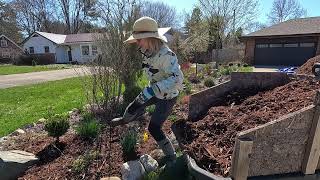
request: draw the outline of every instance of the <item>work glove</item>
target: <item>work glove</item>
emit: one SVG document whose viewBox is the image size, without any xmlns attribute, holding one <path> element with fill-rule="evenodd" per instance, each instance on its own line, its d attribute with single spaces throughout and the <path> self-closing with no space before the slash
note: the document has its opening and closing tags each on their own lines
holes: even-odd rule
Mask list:
<svg viewBox="0 0 320 180">
<path fill-rule="evenodd" d="M 110 123 L 112 126 L 116 126 L 126 124 L 132 121 L 133 121 L 143 114 L 144 108 L 145 103 L 150 99 L 155 96 L 153 89 L 151 87 L 147 87 L 142 90 L 142 91 L 135 99 L 135 100 L 128 105 L 122 117 L 112 119 Z"/>
</svg>

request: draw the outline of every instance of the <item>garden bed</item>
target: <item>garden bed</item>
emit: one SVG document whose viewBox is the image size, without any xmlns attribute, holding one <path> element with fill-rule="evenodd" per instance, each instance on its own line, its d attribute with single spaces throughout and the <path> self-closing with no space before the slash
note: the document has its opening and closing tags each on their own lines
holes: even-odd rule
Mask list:
<svg viewBox="0 0 320 180">
<path fill-rule="evenodd" d="M 52 156 L 52 148 L 50 144 L 54 143 L 54 138 L 48 136 L 43 129 L 43 125 L 41 122 L 40 124 L 36 124 L 30 128 L 26 129 L 26 133 L 15 136 L 9 137 L 9 139 L 1 144 L 2 150 L 8 150 L 17 149 L 33 153 L 41 157 L 39 163 L 29 169 L 20 177 L 17 179 L 26 179 L 30 180 L 42 178 L 43 179 L 98 179 L 103 177 L 114 176 L 121 177 L 121 165 L 125 162 L 122 149 L 120 144 L 120 140 L 124 133 L 128 130 L 129 126 L 117 127 L 111 130 L 112 131 L 111 142 L 110 140 L 109 127 L 105 127 L 97 140 L 91 142 L 82 140 L 75 132 L 72 128 L 63 136 L 60 139 L 63 149 L 58 155 L 56 154 Z M 83 156 L 87 154 L 97 154 L 88 161 L 89 165 L 84 171 L 76 172 L 72 170 L 74 167 L 73 162 L 81 155 Z M 151 137 L 146 141 L 140 141 L 137 151 L 137 156 L 145 154 L 150 154 L 151 151 L 157 148 L 155 141 Z M 145 116 L 144 120 L 139 124 L 141 133 L 145 132 L 150 117 L 146 115 Z M 164 125 L 164 129 L 166 133 L 170 134 L 171 121 L 167 121 Z M 69 120 L 75 125 L 79 119 L 79 115 L 75 114 Z M 129 161 L 134 159 L 125 159 Z"/>
<path fill-rule="evenodd" d="M 245 89 L 232 91 L 233 93 L 225 94 L 219 103 L 215 104 L 205 113 L 193 122 L 191 121 L 180 121 L 175 124 L 179 132 L 180 139 L 179 140 L 182 147 L 191 157 L 195 159 L 198 165 L 202 168 L 216 175 L 227 177 L 230 176 L 231 160 L 234 149 L 236 135 L 240 132 L 247 130 L 274 120 L 282 116 L 299 110 L 312 104 L 317 90 L 320 88 L 320 84 L 311 77 L 307 77 L 299 80 L 297 78 L 282 86 L 277 87 L 272 90 L 261 91 L 259 92 L 253 89 Z"/>
</svg>

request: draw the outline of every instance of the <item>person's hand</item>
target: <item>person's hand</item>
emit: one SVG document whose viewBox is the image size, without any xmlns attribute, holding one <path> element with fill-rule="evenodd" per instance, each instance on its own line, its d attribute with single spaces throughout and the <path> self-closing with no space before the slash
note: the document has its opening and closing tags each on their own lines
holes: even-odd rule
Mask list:
<svg viewBox="0 0 320 180">
<path fill-rule="evenodd" d="M 155 95 L 154 91 L 152 87 L 146 87 L 146 89 L 145 87 L 141 93 L 140 92 L 141 97 L 143 100 L 143 102 L 145 102 L 149 100 L 150 99 L 155 96 Z"/>
</svg>

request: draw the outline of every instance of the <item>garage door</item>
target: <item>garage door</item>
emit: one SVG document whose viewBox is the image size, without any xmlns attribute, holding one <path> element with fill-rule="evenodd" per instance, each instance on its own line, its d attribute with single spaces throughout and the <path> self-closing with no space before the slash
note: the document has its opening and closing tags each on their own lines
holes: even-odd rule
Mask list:
<svg viewBox="0 0 320 180">
<path fill-rule="evenodd" d="M 282 44 L 278 43 L 276 44 L 256 44 L 255 51 L 255 65 L 278 66 L 299 66 L 305 63 L 310 58 L 315 56 L 316 50 L 316 43 L 296 43 Z"/>
</svg>

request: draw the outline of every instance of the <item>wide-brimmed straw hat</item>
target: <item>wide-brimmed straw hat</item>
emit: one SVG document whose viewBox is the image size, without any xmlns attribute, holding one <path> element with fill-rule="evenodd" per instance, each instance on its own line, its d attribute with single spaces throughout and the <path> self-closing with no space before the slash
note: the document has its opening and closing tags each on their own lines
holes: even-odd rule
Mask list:
<svg viewBox="0 0 320 180">
<path fill-rule="evenodd" d="M 149 38 L 151 37 L 159 39 L 164 42 L 167 43 L 167 38 L 163 35 L 170 30 L 170 27 L 166 28 L 158 28 L 158 23 L 154 19 L 144 16 L 146 17 L 142 17 L 135 21 L 135 22 L 133 26 L 133 31 L 132 35 L 123 43 L 132 43 L 136 42 L 137 39 Z"/>
</svg>

